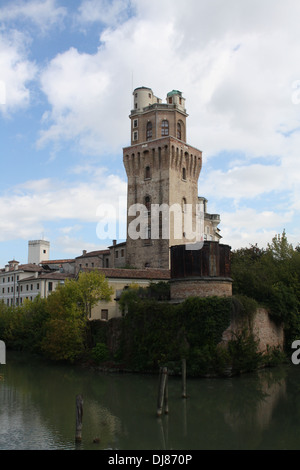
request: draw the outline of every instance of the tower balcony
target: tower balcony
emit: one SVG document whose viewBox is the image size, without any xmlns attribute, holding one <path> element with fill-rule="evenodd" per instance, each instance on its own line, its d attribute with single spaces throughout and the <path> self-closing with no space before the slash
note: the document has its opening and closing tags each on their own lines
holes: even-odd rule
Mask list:
<svg viewBox="0 0 300 470">
<path fill-rule="evenodd" d="M 165 111 L 171 110 L 169 111 L 177 110 L 182 113 L 186 116 L 188 116 L 188 115 L 185 108 L 177 104 L 159 103 L 154 103 L 141 109 L 132 109 L 131 112 L 131 116 L 138 114 L 144 113 L 155 110 L 160 110 Z"/>
</svg>

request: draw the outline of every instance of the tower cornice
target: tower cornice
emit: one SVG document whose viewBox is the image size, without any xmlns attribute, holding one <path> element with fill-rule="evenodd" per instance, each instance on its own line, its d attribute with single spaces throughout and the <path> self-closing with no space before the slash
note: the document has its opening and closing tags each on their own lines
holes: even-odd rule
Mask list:
<svg viewBox="0 0 300 470">
<path fill-rule="evenodd" d="M 202 152 L 201 150 L 181 140 L 180 140 L 173 136 L 165 136 L 167 137 L 162 137 L 155 139 L 139 143 L 127 146 L 123 148 L 123 152 L 124 154 L 130 150 L 130 149 L 134 149 L 137 150 L 140 146 L 141 150 L 141 151 L 155 147 L 163 147 L 166 145 L 173 143 L 178 146 L 183 150 L 188 150 L 188 149 L 192 150 L 196 152 Z"/>
</svg>

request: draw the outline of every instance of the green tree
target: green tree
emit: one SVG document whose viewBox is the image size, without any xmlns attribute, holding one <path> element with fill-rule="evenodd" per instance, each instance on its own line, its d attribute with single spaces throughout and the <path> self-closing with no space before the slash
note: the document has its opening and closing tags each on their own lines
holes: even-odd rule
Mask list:
<svg viewBox="0 0 300 470">
<path fill-rule="evenodd" d="M 46 335 L 43 342 L 43 351 L 50 357 L 57 360 L 65 360 L 73 362 L 84 354 L 91 341 L 90 320 L 89 320 L 92 308 L 101 300 L 109 300 L 113 292 L 104 276 L 97 271 L 92 271 L 85 273 L 80 273 L 77 279 L 67 280 L 63 286 L 59 286 L 47 299 L 47 305 L 48 319 L 46 323 Z"/>
<path fill-rule="evenodd" d="M 63 286 L 55 290 L 47 299 L 47 308 L 48 318 L 45 324 L 45 335 L 42 342 L 42 349 L 45 355 L 51 359 L 56 360 L 61 360 L 73 362 L 83 354 L 85 349 L 85 330 L 86 322 L 76 302 L 76 299 L 72 297 L 70 289 Z"/>
<path fill-rule="evenodd" d="M 300 252 L 298 248 L 294 249 L 288 241 L 284 230 L 281 235 L 276 235 L 268 245 L 266 249 L 261 249 L 254 245 L 249 248 L 243 248 L 232 253 L 232 264 L 233 290 L 234 295 L 240 295 L 249 297 L 255 299 L 259 304 L 268 308 L 273 319 L 280 323 L 284 323 L 286 334 L 286 343 L 289 348 L 293 337 L 300 337 L 300 322 L 299 317 L 300 295 Z"/>
<path fill-rule="evenodd" d="M 272 242 L 270 245 L 268 242 L 268 249 L 272 254 L 275 259 L 280 260 L 284 260 L 292 258 L 294 251 L 292 244 L 289 243 L 284 229 L 282 235 L 278 234 L 273 237 Z"/>
<path fill-rule="evenodd" d="M 77 279 L 66 280 L 64 288 L 76 299 L 77 304 L 86 317 L 86 318 L 90 318 L 92 309 L 100 300 L 109 301 L 113 293 L 113 289 L 109 285 L 107 280 L 103 274 L 96 270 L 88 272 L 80 272 Z"/>
</svg>

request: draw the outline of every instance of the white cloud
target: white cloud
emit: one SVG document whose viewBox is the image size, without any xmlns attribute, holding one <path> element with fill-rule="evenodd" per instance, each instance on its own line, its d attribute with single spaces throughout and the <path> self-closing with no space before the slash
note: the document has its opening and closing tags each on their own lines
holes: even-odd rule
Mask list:
<svg viewBox="0 0 300 470">
<path fill-rule="evenodd" d="M 101 55 L 81 54 L 73 48 L 68 51 L 55 57 L 41 75 L 41 84 L 44 91 L 52 108 L 50 114 L 44 116 L 44 124 L 47 128 L 40 133 L 39 146 L 51 141 L 60 142 L 75 140 L 84 153 L 97 153 L 120 149 L 118 145 L 122 136 L 122 132 L 117 140 L 114 136 L 119 133 L 120 118 L 112 113 L 112 109 L 117 110 L 117 101 L 110 79 L 110 73 L 101 62 Z"/>
<path fill-rule="evenodd" d="M 222 242 L 230 245 L 234 249 L 242 247 L 249 247 L 250 244 L 258 244 L 259 247 L 266 247 L 267 245 L 277 233 L 282 233 L 286 225 L 292 220 L 293 212 L 291 211 L 278 212 L 274 211 L 260 211 L 250 208 L 241 208 L 234 212 L 223 212 L 221 218 L 222 220 L 221 225 L 222 229 L 221 234 L 223 238 Z M 297 244 L 299 240 L 290 233 L 289 242 L 292 243 Z"/>
<path fill-rule="evenodd" d="M 33 39 L 33 35 L 29 32 L 30 28 L 29 25 L 35 25 L 41 33 L 45 33 L 54 26 L 62 26 L 62 22 L 65 17 L 67 12 L 66 8 L 60 6 L 56 6 L 56 0 L 32 0 L 25 2 L 21 1 L 15 2 L 7 2 L 5 6 L 0 7 L 0 76 L 1 92 L 0 101 L 0 113 L 10 116 L 12 112 L 14 112 L 21 108 L 28 107 L 31 103 L 33 82 L 36 80 L 39 72 L 39 66 L 32 60 L 28 59 Z M 18 20 L 22 21 L 23 28 L 16 26 Z"/>
<path fill-rule="evenodd" d="M 0 105 L 0 111 L 4 114 L 9 114 L 19 108 L 21 108 L 29 105 L 30 101 L 30 91 L 29 84 L 35 77 L 37 70 L 37 68 L 35 64 L 27 59 L 24 49 L 24 43 L 26 40 L 22 34 L 15 31 L 5 36 L 0 34 L 0 80 L 2 84 L 2 102 Z"/>
<path fill-rule="evenodd" d="M 115 175 L 106 175 L 101 179 L 95 179 L 86 183 L 68 183 L 61 180 L 54 181 L 50 180 L 30 181 L 11 189 L 9 194 L 0 196 L 0 241 L 21 238 L 28 239 L 32 237 L 36 238 L 37 234 L 43 232 L 45 224 L 69 220 L 76 221 L 75 226 L 91 222 L 95 224 L 95 235 L 97 225 L 99 221 L 98 212 L 100 206 L 109 203 L 118 207 L 118 198 L 126 198 L 126 184 Z"/>
<path fill-rule="evenodd" d="M 72 237 L 68 235 L 63 235 L 65 236 L 57 237 L 51 244 L 51 249 L 56 250 L 54 251 L 62 252 L 71 257 L 76 257 L 81 255 L 83 250 L 90 251 L 105 249 L 107 248 L 107 246 L 86 242 L 83 238 L 79 238 Z"/>
<path fill-rule="evenodd" d="M 130 0 L 84 0 L 81 4 L 78 9 L 78 13 L 77 20 L 81 23 L 88 23 L 99 22 L 111 26 L 115 25 L 120 22 L 128 18 L 131 3 Z"/>
<path fill-rule="evenodd" d="M 237 166 L 227 171 L 217 170 L 210 171 L 200 186 L 201 192 L 209 197 L 213 195 L 215 199 L 231 199 L 237 202 L 244 198 L 249 199 L 253 199 L 265 193 L 269 193 L 273 191 L 289 190 L 286 186 L 286 175 L 281 166 L 256 164 Z"/>
<path fill-rule="evenodd" d="M 19 19 L 29 21 L 36 26 L 44 33 L 55 25 L 60 24 L 67 14 L 67 9 L 60 6 L 56 6 L 56 0 L 31 0 L 26 2 L 22 1 L 14 2 L 10 2 L 4 7 L 0 8 L 0 22 L 7 22 Z"/>
<path fill-rule="evenodd" d="M 129 140 L 129 124 L 127 120 L 131 105 L 131 86 L 149 85 L 157 95 L 163 98 L 172 87 L 182 90 L 187 100 L 187 108 L 190 115 L 188 134 L 191 143 L 211 155 L 223 149 L 240 149 L 254 156 L 279 153 L 286 142 L 279 130 L 291 130 L 299 124 L 298 109 L 292 102 L 292 83 L 300 77 L 295 59 L 300 38 L 298 26 L 295 21 L 287 28 L 287 19 L 300 13 L 300 6 L 294 2 L 279 6 L 269 2 L 245 2 L 241 5 L 231 0 L 228 5 L 216 0 L 209 3 L 189 0 L 187 5 L 182 1 L 148 2 L 140 0 L 132 2 L 132 10 L 137 13 L 115 29 L 107 27 L 102 33 L 97 54 L 83 54 L 72 48 L 55 57 L 43 72 L 41 79 L 42 87 L 51 107 L 40 142 L 44 143 L 54 140 L 68 141 L 77 137 L 83 151 L 90 152 L 100 152 L 112 146 L 113 150 L 124 145 L 125 139 Z M 104 2 L 94 0 L 82 2 L 80 9 L 83 21 L 98 21 L 99 14 L 108 15 L 107 23 L 112 24 L 107 11 L 116 13 L 128 7 L 128 1 Z"/>
</svg>

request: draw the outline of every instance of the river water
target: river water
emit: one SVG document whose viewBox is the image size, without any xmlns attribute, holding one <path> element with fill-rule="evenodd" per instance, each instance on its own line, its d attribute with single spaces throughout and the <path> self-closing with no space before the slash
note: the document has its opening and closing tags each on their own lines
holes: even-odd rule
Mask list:
<svg viewBox="0 0 300 470">
<path fill-rule="evenodd" d="M 76 399 L 77 393 L 83 396 L 83 416 L 82 441 L 78 448 L 85 450 L 109 449 L 118 450 L 190 450 L 287 449 L 300 449 L 300 366 L 287 365 L 231 378 L 207 379 L 188 379 L 187 384 L 188 399 L 181 399 L 181 378 L 169 377 L 168 384 L 169 413 L 157 419 L 156 410 L 158 387 L 158 376 L 130 374 L 104 374 L 75 367 L 52 364 L 33 357 L 7 351 L 6 365 L 0 365 L 0 450 L 44 450 L 75 449 Z"/>
</svg>

